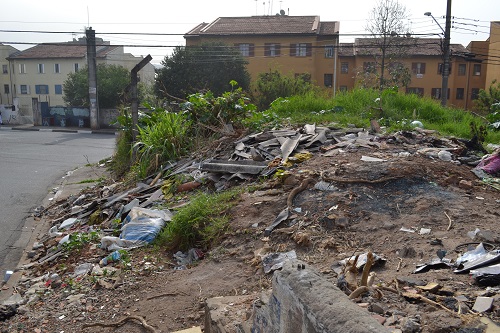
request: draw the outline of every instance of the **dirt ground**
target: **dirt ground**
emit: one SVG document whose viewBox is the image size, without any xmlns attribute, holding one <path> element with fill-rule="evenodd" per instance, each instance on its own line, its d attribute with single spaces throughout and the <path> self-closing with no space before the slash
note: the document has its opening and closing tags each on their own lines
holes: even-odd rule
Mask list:
<svg viewBox="0 0 500 333">
<path fill-rule="evenodd" d="M 205 258 L 182 270 L 176 270 L 173 255 L 150 247 L 131 251 L 130 267 L 101 278 L 66 279 L 60 288 L 42 288 L 32 295 L 37 297 L 28 305 L 21 306 L 17 315 L 0 324 L 1 332 L 148 332 L 134 321 L 118 327 L 83 326 L 94 323 L 113 323 L 129 316 L 139 316 L 160 332 L 172 332 L 194 326 L 205 326 L 204 300 L 216 296 L 250 295 L 249 301 L 236 309 L 227 324 L 228 331 L 237 332 L 232 320 L 244 321 L 250 317 L 252 301 L 271 286 L 271 274 L 264 274 L 259 254 L 295 250 L 298 258 L 306 262 L 337 285 L 339 275 L 336 266 L 339 260 L 370 251 L 385 259 L 385 264 L 374 267 L 376 285 L 388 287 L 379 300 L 371 293 L 352 300 L 365 308 L 388 327 L 388 332 L 483 332 L 478 323 L 479 316 L 468 313 L 478 296 L 494 297 L 493 309 L 481 315 L 498 322 L 500 318 L 499 289 L 476 285 L 468 274 L 456 274 L 449 268 L 432 269 L 424 273 L 414 274 L 417 265 L 434 259 L 438 250 L 447 250 L 445 258 L 455 260 L 464 244 L 481 241 L 469 237 L 466 233 L 476 230 L 487 231 L 485 240 L 497 246 L 500 240 L 498 225 L 500 221 L 500 191 L 481 182 L 471 171 L 472 167 L 416 154 L 417 146 L 398 144 L 384 144 L 379 148 L 358 148 L 327 154 L 316 153 L 314 157 L 288 169 L 289 176 L 282 182 L 274 179 L 251 182 L 253 192 L 244 192 L 237 206 L 232 209 L 230 226 L 221 244 L 206 253 Z M 38 271 L 31 271 L 25 280 L 51 272 L 72 272 L 77 265 L 87 262 L 97 263 L 104 253 L 93 246 Z M 288 195 L 305 179 L 312 179 L 308 187 L 293 198 L 292 216 L 265 238 L 264 231 L 287 205 Z M 438 291 L 421 291 L 417 286 L 436 282 L 443 288 Z M 433 305 L 418 299 L 402 296 L 404 292 L 422 295 L 440 305 Z M 378 158 L 384 161 L 362 161 L 362 155 Z M 328 183 L 330 187 L 318 189 L 321 181 Z M 467 315 L 458 315 L 458 306 Z M 429 233 L 421 232 L 421 228 L 430 229 Z"/>
</svg>

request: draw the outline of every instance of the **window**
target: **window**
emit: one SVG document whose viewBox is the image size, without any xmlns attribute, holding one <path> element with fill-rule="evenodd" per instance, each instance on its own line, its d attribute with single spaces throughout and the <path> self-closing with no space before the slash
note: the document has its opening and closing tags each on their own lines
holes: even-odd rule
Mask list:
<svg viewBox="0 0 500 333">
<path fill-rule="evenodd" d="M 465 76 L 466 74 L 466 64 L 458 64 L 458 76 Z"/>
<path fill-rule="evenodd" d="M 41 74 L 45 73 L 44 68 L 44 64 L 38 64 L 37 69 L 38 67 L 38 73 Z"/>
<path fill-rule="evenodd" d="M 478 88 L 472 88 L 471 91 L 471 99 L 474 100 L 478 99 L 479 95 L 479 93 L 480 89 Z"/>
<path fill-rule="evenodd" d="M 441 95 L 442 88 L 432 88 L 431 91 L 431 98 L 436 99 L 441 99 L 442 96 Z M 448 100 L 450 97 L 450 90 L 448 87 L 447 93 L 448 91 L 447 98 Z"/>
<path fill-rule="evenodd" d="M 341 74 L 348 74 L 349 66 L 348 62 L 342 62 L 341 65 Z"/>
<path fill-rule="evenodd" d="M 333 58 L 334 56 L 334 46 L 332 45 L 328 45 L 326 46 L 325 47 L 325 58 Z"/>
<path fill-rule="evenodd" d="M 341 92 L 347 92 L 348 89 L 347 86 L 343 85 L 345 86 L 340 86 L 339 89 Z"/>
<path fill-rule="evenodd" d="M 312 44 L 310 43 L 300 43 L 298 44 L 290 44 L 290 56 L 297 57 L 302 57 L 311 56 L 312 54 L 311 50 L 312 48 Z"/>
<path fill-rule="evenodd" d="M 29 85 L 20 85 L 20 93 L 23 94 L 29 94 Z"/>
<path fill-rule="evenodd" d="M 332 87 L 333 83 L 333 74 L 324 74 L 324 83 L 325 87 Z"/>
<path fill-rule="evenodd" d="M 245 57 L 253 57 L 254 55 L 254 44 L 242 43 L 244 44 L 236 44 L 236 45 L 241 53 L 242 56 Z"/>
<path fill-rule="evenodd" d="M 60 64 L 56 63 L 55 65 L 54 63 L 54 73 L 60 73 Z"/>
<path fill-rule="evenodd" d="M 59 95 L 62 94 L 62 85 L 55 85 L 55 94 Z"/>
<path fill-rule="evenodd" d="M 281 45 L 276 43 L 265 43 L 264 54 L 264 56 L 272 57 L 276 57 L 280 56 L 280 51 Z"/>
<path fill-rule="evenodd" d="M 420 96 L 418 97 L 422 97 L 424 94 L 424 88 L 412 87 L 410 87 L 406 89 L 406 93 L 409 94 L 414 94 Z"/>
<path fill-rule="evenodd" d="M 48 85 L 35 85 L 35 93 L 38 94 L 46 94 L 50 93 L 48 91 Z"/>
<path fill-rule="evenodd" d="M 464 98 L 464 88 L 457 88 L 456 91 L 456 99 L 459 100 L 463 100 Z"/>
<path fill-rule="evenodd" d="M 376 63 L 374 62 L 364 62 L 363 64 L 363 68 L 364 72 L 369 73 L 374 73 L 376 70 Z"/>
<path fill-rule="evenodd" d="M 412 63 L 412 71 L 413 73 L 418 75 L 419 74 L 425 74 L 425 70 L 426 64 L 424 63 Z"/>
<path fill-rule="evenodd" d="M 439 63 L 438 66 L 438 74 L 441 75 L 443 74 L 444 66 L 444 64 L 443 63 Z M 449 70 L 448 74 L 451 74 L 452 70 L 452 66 L 450 62 L 449 66 Z"/>
<path fill-rule="evenodd" d="M 5 94 L 9 94 L 10 92 L 10 88 L 8 84 L 4 84 L 4 92 Z"/>
<path fill-rule="evenodd" d="M 76 73 L 79 69 L 79 65 L 80 64 L 76 63 L 74 65 L 74 70 Z"/>
<path fill-rule="evenodd" d="M 26 72 L 26 65 L 24 64 L 19 64 L 19 73 L 21 74 L 25 74 Z"/>
<path fill-rule="evenodd" d="M 4 74 L 8 74 L 8 65 L 4 64 L 2 66 L 2 73 Z"/>
<path fill-rule="evenodd" d="M 473 75 L 476 76 L 480 76 L 481 74 L 481 64 L 474 64 L 473 69 Z"/>
</svg>

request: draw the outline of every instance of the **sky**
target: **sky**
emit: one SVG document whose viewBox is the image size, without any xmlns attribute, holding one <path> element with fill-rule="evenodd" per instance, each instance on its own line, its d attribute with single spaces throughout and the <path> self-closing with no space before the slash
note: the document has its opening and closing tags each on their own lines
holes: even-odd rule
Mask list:
<svg viewBox="0 0 500 333">
<path fill-rule="evenodd" d="M 26 43 L 63 42 L 84 36 L 86 27 L 93 27 L 97 36 L 116 45 L 130 45 L 124 50 L 137 56 L 151 55 L 155 64 L 160 63 L 166 55 L 171 55 L 172 47 L 186 44 L 182 35 L 200 23 L 213 21 L 218 17 L 233 17 L 263 15 L 274 15 L 282 9 L 291 16 L 310 15 L 319 15 L 322 21 L 340 21 L 340 42 L 353 42 L 356 37 L 351 35 L 366 33 L 365 26 L 371 10 L 376 4 L 377 0 L 214 0 L 150 0 L 146 2 L 105 0 L 71 1 L 51 0 L 37 1 L 17 0 L 15 1 L 2 1 L 0 13 L 0 43 L 9 44 L 20 50 L 24 50 L 34 45 L 10 43 Z M 451 43 L 457 43 L 467 46 L 471 40 L 486 40 L 489 36 L 489 21 L 500 21 L 500 0 L 452 0 L 452 18 Z M 440 34 L 443 30 L 424 12 L 431 12 L 444 30 L 447 0 L 399 0 L 406 8 L 409 18 L 406 22 L 414 34 Z M 6 32 L 10 30 L 23 31 L 40 31 L 44 33 L 26 32 Z"/>
</svg>

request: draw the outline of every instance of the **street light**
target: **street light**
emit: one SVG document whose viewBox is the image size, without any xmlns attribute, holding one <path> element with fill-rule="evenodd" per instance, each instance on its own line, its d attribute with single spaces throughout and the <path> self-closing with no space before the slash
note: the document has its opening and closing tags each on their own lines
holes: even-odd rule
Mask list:
<svg viewBox="0 0 500 333">
<path fill-rule="evenodd" d="M 432 17 L 442 31 L 444 35 L 444 45 L 443 45 L 444 63 L 442 73 L 441 103 L 442 106 L 446 106 L 448 97 L 448 83 L 450 59 L 450 40 L 451 18 L 451 0 L 447 0 L 447 4 L 446 25 L 444 30 L 437 20 L 432 16 L 431 12 L 425 12 L 424 15 Z"/>
</svg>

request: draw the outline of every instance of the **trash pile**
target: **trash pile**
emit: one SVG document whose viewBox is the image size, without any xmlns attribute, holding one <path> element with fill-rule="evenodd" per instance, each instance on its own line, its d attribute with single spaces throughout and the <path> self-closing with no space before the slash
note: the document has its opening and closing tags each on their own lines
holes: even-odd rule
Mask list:
<svg viewBox="0 0 500 333">
<path fill-rule="evenodd" d="M 354 301 L 383 317 L 386 326 L 406 332 L 421 332 L 406 327 L 424 327 L 425 319 L 414 316 L 415 308 L 401 304 L 403 298 L 412 304 L 424 303 L 453 314 L 478 313 L 495 313 L 497 306 L 493 303 L 484 305 L 498 294 L 500 264 L 499 239 L 489 235 L 485 225 L 494 221 L 474 222 L 464 207 L 468 201 L 491 204 L 492 196 L 499 207 L 500 148 L 483 157 L 460 140 L 435 137 L 435 132 L 419 128 L 387 135 L 359 128 L 322 127 L 308 124 L 299 129 L 272 130 L 251 134 L 231 142 L 231 148 L 216 147 L 209 158 L 189 159 L 170 164 L 153 177 L 138 183 L 134 188 L 125 189 L 118 183 L 92 189 L 37 210 L 38 218 L 49 220 L 50 228 L 29 250 L 30 263 L 22 267 L 25 273 L 14 294 L 0 313 L 5 318 L 13 314 L 13 308 L 22 304 L 34 306 L 44 295 L 85 279 L 92 282 L 91 287 L 110 294 L 124 284 L 126 270 L 131 261 L 140 260 L 144 275 L 169 272 L 174 274 L 201 269 L 196 263 L 201 260 L 212 266 L 213 249 L 192 248 L 188 251 L 169 254 L 167 268 L 148 259 L 134 258 L 134 250 L 152 242 L 173 217 L 176 209 L 189 203 L 188 191 L 222 191 L 241 182 L 258 184 L 259 190 L 246 195 L 247 205 L 235 214 L 232 237 L 245 239 L 223 244 L 228 255 L 243 252 L 242 248 L 266 249 L 236 261 L 258 267 L 267 278 L 282 266 L 284 261 L 293 258 L 320 264 L 322 269 Z M 466 272 L 480 288 L 491 288 L 474 296 L 478 305 L 470 304 L 473 293 L 466 295 L 445 289 L 440 282 Z M 473 240 L 457 258 L 451 259 L 450 239 L 463 230 L 465 223 L 474 223 Z M 462 166 L 479 178 L 472 180 L 455 171 Z M 414 273 L 429 274 L 429 282 L 406 276 Z M 496 191 L 487 198 L 474 192 L 480 187 L 482 191 Z M 443 297 L 459 298 L 449 308 Z M 500 216 L 489 208 L 483 210 L 484 216 Z M 443 274 L 443 267 L 452 274 L 444 278 L 433 274 Z M 248 245 L 247 234 L 259 245 Z M 430 175 L 439 171 L 439 184 Z M 196 297 L 200 297 L 203 289 L 200 285 Z M 260 279 L 254 288 L 261 291 Z M 234 277 L 227 276 L 227 284 Z"/>
</svg>

